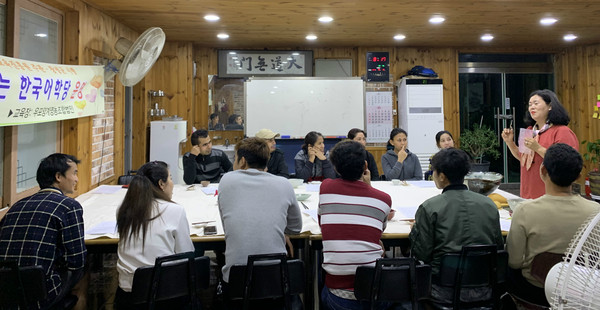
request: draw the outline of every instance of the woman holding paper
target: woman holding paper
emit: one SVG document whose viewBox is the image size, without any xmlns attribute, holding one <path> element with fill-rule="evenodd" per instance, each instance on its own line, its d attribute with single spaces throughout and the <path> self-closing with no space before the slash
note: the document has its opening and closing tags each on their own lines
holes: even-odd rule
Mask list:
<svg viewBox="0 0 600 310">
<path fill-rule="evenodd" d="M 117 229 L 119 234 L 117 267 L 119 284 L 115 298 L 117 309 L 131 309 L 131 291 L 134 272 L 138 267 L 154 265 L 156 257 L 194 251 L 194 247 L 190 238 L 189 223 L 184 209 L 172 201 L 173 185 L 171 174 L 166 163 L 159 161 L 155 161 L 144 164 L 140 169 L 130 184 L 124 199 L 117 211 Z"/>
<path fill-rule="evenodd" d="M 548 147 L 555 143 L 564 143 L 569 145 L 578 150 L 579 144 L 578 139 L 571 129 L 567 127 L 570 121 L 569 115 L 558 99 L 555 93 L 550 90 L 545 89 L 532 92 L 530 96 L 528 108 L 525 119 L 525 123 L 528 127 L 522 131 L 518 147 L 514 140 L 514 132 L 512 128 L 505 128 L 502 133 L 502 137 L 513 156 L 520 161 L 521 168 L 520 193 L 521 197 L 528 199 L 535 199 L 545 194 L 545 188 L 539 174 L 540 167 Z"/>
</svg>

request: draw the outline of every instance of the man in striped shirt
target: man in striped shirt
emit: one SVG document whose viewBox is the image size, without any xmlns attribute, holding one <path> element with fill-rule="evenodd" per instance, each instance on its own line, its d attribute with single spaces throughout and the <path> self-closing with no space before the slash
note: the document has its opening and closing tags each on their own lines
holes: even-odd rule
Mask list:
<svg viewBox="0 0 600 310">
<path fill-rule="evenodd" d="M 56 153 L 42 159 L 37 171 L 36 179 L 40 187 L 40 191 L 15 203 L 0 222 L 0 259 L 16 261 L 19 266 L 31 266 L 40 265 L 44 269 L 46 276 L 47 299 L 38 304 L 41 309 L 48 309 L 69 293 L 82 277 L 86 258 L 86 248 L 84 242 L 84 227 L 82 215 L 83 211 L 81 206 L 76 200 L 64 195 L 73 193 L 78 180 L 77 173 L 77 165 L 80 161 L 70 155 Z"/>
<path fill-rule="evenodd" d="M 319 215 L 319 222 L 321 227 L 323 244 L 323 268 L 326 272 L 325 283 L 321 296 L 321 300 L 327 309 L 362 309 L 362 304 L 355 299 L 353 291 L 356 267 L 366 265 L 375 265 L 375 261 L 384 253 L 380 239 L 390 213 L 392 202 L 389 195 L 370 186 L 370 172 L 367 167 L 365 149 L 360 143 L 353 141 L 344 141 L 339 143 L 331 150 L 330 159 L 341 178 L 324 180 L 320 188 Z"/>
</svg>

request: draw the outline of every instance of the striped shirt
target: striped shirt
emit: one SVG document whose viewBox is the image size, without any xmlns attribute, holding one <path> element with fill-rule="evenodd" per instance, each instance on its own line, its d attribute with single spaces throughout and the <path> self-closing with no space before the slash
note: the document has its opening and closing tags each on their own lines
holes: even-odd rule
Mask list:
<svg viewBox="0 0 600 310">
<path fill-rule="evenodd" d="M 326 272 L 325 285 L 331 289 L 354 289 L 354 275 L 358 266 L 367 265 L 374 265 L 375 261 L 382 256 L 383 252 L 379 242 L 386 225 L 387 217 L 391 208 L 391 197 L 387 194 L 372 187 L 361 181 L 351 181 L 340 179 L 326 179 L 321 185 L 320 190 L 319 213 L 319 222 L 321 227 L 323 244 L 323 268 Z"/>
<path fill-rule="evenodd" d="M 0 222 L 0 259 L 17 261 L 19 266 L 41 265 L 46 273 L 46 287 L 48 291 L 48 297 L 45 303 L 51 302 L 59 294 L 61 285 L 61 272 L 66 273 L 66 269 L 75 270 L 85 267 L 86 249 L 84 242 L 84 236 L 83 211 L 81 205 L 74 199 L 66 196 L 59 190 L 55 188 L 45 188 L 33 195 L 19 201 L 12 206 Z"/>
</svg>

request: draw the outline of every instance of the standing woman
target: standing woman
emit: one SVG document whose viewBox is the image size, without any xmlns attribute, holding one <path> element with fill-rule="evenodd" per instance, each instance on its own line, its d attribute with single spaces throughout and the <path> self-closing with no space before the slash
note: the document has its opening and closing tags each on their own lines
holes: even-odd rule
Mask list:
<svg viewBox="0 0 600 310">
<path fill-rule="evenodd" d="M 328 152 L 326 155 L 325 150 L 324 139 L 321 133 L 315 131 L 311 131 L 305 136 L 304 143 L 301 150 L 294 156 L 295 164 L 296 178 L 304 179 L 305 182 L 314 181 L 321 181 L 327 178 L 335 179 L 336 175 L 331 163 L 328 159 Z"/>
<path fill-rule="evenodd" d="M 367 160 L 367 167 L 371 174 L 371 180 L 376 181 L 380 179 L 376 161 L 375 161 L 374 157 L 370 152 L 365 150 L 367 157 L 366 162 Z M 363 130 L 356 128 L 352 128 L 348 133 L 348 139 L 361 143 L 366 149 L 366 134 Z"/>
<path fill-rule="evenodd" d="M 400 128 L 395 128 L 391 131 L 389 143 L 393 146 L 393 150 L 388 150 L 382 157 L 382 166 L 385 177 L 388 180 L 396 179 L 405 180 L 423 180 L 423 174 L 418 157 L 407 149 L 407 132 Z"/>
<path fill-rule="evenodd" d="M 542 162 L 546 152 L 547 148 L 556 143 L 564 143 L 569 145 L 578 151 L 579 145 L 578 139 L 571 129 L 567 127 L 570 121 L 569 115 L 558 99 L 555 93 L 547 89 L 533 91 L 530 96 L 528 110 L 526 114 L 525 123 L 528 127 L 527 128 L 534 131 L 534 138 L 524 138 L 525 147 L 531 150 L 530 154 L 524 153 L 520 153 L 518 147 L 514 141 L 514 132 L 512 128 L 505 128 L 502 133 L 502 137 L 513 156 L 519 160 L 521 165 L 520 196 L 527 199 L 535 199 L 545 194 L 545 187 L 539 173 Z"/>
<path fill-rule="evenodd" d="M 444 130 L 438 132 L 435 137 L 436 141 L 436 144 L 439 150 L 440 149 L 453 148 L 454 146 L 454 142 L 452 134 L 448 131 Z M 426 180 L 433 181 L 433 172 L 431 164 L 431 160 L 435 154 L 434 154 L 429 159 L 430 163 L 429 168 L 424 174 L 424 179 Z"/>
<path fill-rule="evenodd" d="M 119 285 L 117 289 L 115 300 L 118 309 L 131 309 L 131 291 L 134 272 L 138 267 L 154 265 L 156 257 L 185 252 L 194 251 L 194 247 L 190 238 L 189 223 L 183 208 L 172 201 L 173 185 L 171 174 L 166 163 L 159 161 L 154 161 L 145 164 L 138 170 L 138 174 L 133 177 L 123 201 L 117 212 L 117 229 L 120 237 L 118 245 L 118 260 L 117 265 Z"/>
</svg>

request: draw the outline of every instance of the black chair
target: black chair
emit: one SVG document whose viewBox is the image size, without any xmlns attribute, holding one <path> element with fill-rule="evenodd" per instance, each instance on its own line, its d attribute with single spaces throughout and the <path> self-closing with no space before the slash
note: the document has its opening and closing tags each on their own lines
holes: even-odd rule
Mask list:
<svg viewBox="0 0 600 310">
<path fill-rule="evenodd" d="M 431 265 L 415 265 L 415 260 L 412 258 L 383 258 L 377 260 L 376 266 L 361 266 L 357 268 L 355 277 L 354 290 L 355 297 L 360 301 L 369 301 L 371 309 L 375 309 L 376 302 L 411 303 L 412 309 L 419 309 L 419 301 L 429 298 L 431 287 Z"/>
<path fill-rule="evenodd" d="M 451 253 L 443 256 L 440 266 L 440 270 L 437 279 L 438 280 L 433 282 L 440 286 L 452 289 L 453 293 L 452 304 L 443 304 L 433 301 L 432 306 L 439 309 L 447 309 L 482 308 L 497 309 L 499 305 L 499 301 L 500 297 L 503 293 L 500 288 L 502 284 L 506 281 L 508 266 L 508 253 L 503 250 L 498 250 L 497 245 L 474 245 L 463 247 L 460 253 Z M 488 289 L 490 293 L 488 298 L 482 300 L 465 302 L 461 300 L 461 291 L 464 289 L 477 289 L 475 288 Z"/>
<path fill-rule="evenodd" d="M 207 288 L 209 284 L 210 274 L 210 261 L 208 257 L 195 257 L 194 252 L 185 252 L 157 258 L 154 266 L 141 267 L 135 270 L 132 286 L 131 296 L 132 302 L 136 307 L 151 310 L 157 308 L 166 308 L 177 309 L 176 304 L 187 305 L 191 305 L 190 309 L 196 309 L 198 306 L 197 295 L 199 288 Z"/>
<path fill-rule="evenodd" d="M 302 261 L 297 259 L 288 260 L 285 253 L 272 254 L 249 255 L 248 260 L 246 265 L 233 265 L 230 270 L 228 288 L 228 298 L 231 300 L 243 300 L 243 310 L 249 309 L 251 300 L 278 298 L 283 298 L 286 310 L 292 310 L 292 296 L 304 293 L 304 265 Z"/>
<path fill-rule="evenodd" d="M 15 261 L 0 261 L 0 309 L 17 309 L 17 307 L 24 309 L 37 309 L 37 303 L 46 299 L 47 295 L 45 272 L 41 266 L 29 266 L 19 267 Z M 76 305 L 78 298 L 73 295 L 68 295 L 61 300 L 56 302 L 51 309 L 71 309 Z"/>
<path fill-rule="evenodd" d="M 119 176 L 118 181 L 118 185 L 129 185 L 136 174 L 138 172 L 135 170 L 129 170 L 126 175 Z"/>
</svg>

